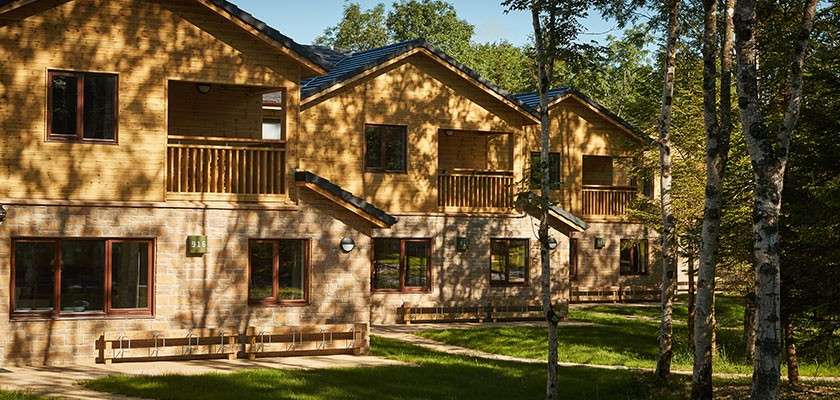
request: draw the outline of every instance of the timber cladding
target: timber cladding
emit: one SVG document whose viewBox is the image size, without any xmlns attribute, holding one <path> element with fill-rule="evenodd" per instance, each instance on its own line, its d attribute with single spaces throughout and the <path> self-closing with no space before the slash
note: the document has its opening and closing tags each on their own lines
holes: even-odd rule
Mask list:
<svg viewBox="0 0 840 400">
<path fill-rule="evenodd" d="M 259 129 L 259 107 L 238 117 L 235 122 L 225 117 L 209 106 L 204 116 L 199 110 L 174 109 L 175 116 L 167 116 L 173 96 L 188 96 L 176 89 L 168 90 L 168 81 L 176 80 L 287 89 L 288 129 L 293 137 L 298 121 L 300 66 L 220 16 L 187 0 L 163 1 L 120 0 L 76 0 L 49 7 L 40 3 L 25 19 L 0 21 L 0 100 L 15 107 L 0 107 L 0 181 L 4 182 L 0 197 L 66 200 L 140 201 L 163 201 L 165 191 L 167 134 L 171 128 L 194 134 L 215 128 L 210 134 L 252 134 Z M 118 115 L 119 145 L 46 142 L 47 74 L 50 70 L 101 72 L 119 74 Z M 183 113 L 189 113 L 193 121 L 184 122 Z M 289 153 L 289 161 L 294 162 L 294 151 Z"/>
<path fill-rule="evenodd" d="M 444 130 L 488 133 L 509 134 L 504 151 L 496 151 L 497 142 L 491 142 L 493 160 L 487 161 L 487 144 L 474 146 L 476 151 L 482 151 L 470 163 L 511 168 L 519 175 L 523 167 L 521 131 L 526 119 L 512 111 L 501 111 L 499 105 L 491 105 L 495 100 L 460 77 L 421 54 L 416 54 L 345 88 L 327 98 L 308 104 L 302 113 L 300 139 L 298 146 L 301 169 L 313 171 L 335 182 L 351 192 L 387 210 L 397 212 L 437 212 L 437 172 L 457 155 L 439 153 L 440 144 L 439 139 Z M 365 172 L 364 163 L 364 124 L 407 125 L 408 137 L 407 174 Z"/>
</svg>

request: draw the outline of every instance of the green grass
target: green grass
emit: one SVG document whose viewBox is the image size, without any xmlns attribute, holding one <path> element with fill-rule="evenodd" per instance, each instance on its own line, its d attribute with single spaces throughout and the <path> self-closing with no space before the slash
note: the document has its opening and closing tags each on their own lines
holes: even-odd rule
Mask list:
<svg viewBox="0 0 840 400">
<path fill-rule="evenodd" d="M 592 323 L 588 326 L 560 326 L 559 360 L 566 362 L 607 365 L 619 365 L 636 368 L 654 368 L 658 355 L 659 306 L 598 305 L 584 309 L 575 309 L 570 312 L 570 320 Z M 453 345 L 471 348 L 487 352 L 534 359 L 546 359 L 547 352 L 545 328 L 532 326 L 514 326 L 465 329 L 432 330 L 420 332 L 420 336 Z M 718 355 L 715 361 L 715 371 L 725 373 L 751 373 L 752 366 L 746 363 L 742 339 L 741 321 L 743 310 L 737 299 L 718 296 L 716 311 L 718 322 Z M 692 360 L 687 341 L 687 308 L 683 305 L 676 305 L 674 315 L 674 337 L 675 341 L 674 368 L 678 370 L 691 370 Z M 840 365 L 815 359 L 800 358 L 800 373 L 806 376 L 840 376 Z"/>
<path fill-rule="evenodd" d="M 228 374 L 210 374 L 195 376 L 113 376 L 85 382 L 83 386 L 98 391 L 154 399 L 178 400 L 289 399 L 297 400 L 358 399 L 370 400 L 381 399 L 530 399 L 544 397 L 545 365 L 487 360 L 432 351 L 402 342 L 373 337 L 371 354 L 408 363 L 404 365 L 349 369 L 295 370 L 254 369 Z M 635 370 L 609 370 L 587 367 L 559 368 L 559 391 L 562 399 L 609 400 L 658 399 L 667 400 L 686 399 L 690 392 L 690 377 L 677 375 L 666 385 L 655 382 L 651 373 Z M 720 399 L 740 399 L 748 395 L 749 380 L 716 380 Z M 821 396 L 787 397 L 790 391 L 785 387 L 783 399 L 804 399 L 829 398 L 840 394 L 837 386 L 812 386 L 807 389 L 819 392 Z"/>
<path fill-rule="evenodd" d="M 18 392 L 0 391 L 0 400 L 47 400 L 47 397 L 36 396 L 36 395 L 23 392 Z"/>
</svg>

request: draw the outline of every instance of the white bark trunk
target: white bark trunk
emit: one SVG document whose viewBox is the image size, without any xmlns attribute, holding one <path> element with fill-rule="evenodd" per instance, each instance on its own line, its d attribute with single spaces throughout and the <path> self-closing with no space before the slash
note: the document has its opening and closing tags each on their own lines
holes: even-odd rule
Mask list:
<svg viewBox="0 0 840 400">
<path fill-rule="evenodd" d="M 541 281 L 542 303 L 547 325 L 549 347 L 547 365 L 546 400 L 556 400 L 558 396 L 557 374 L 558 370 L 558 330 L 559 317 L 555 312 L 551 297 L 551 274 L 549 242 L 549 228 L 548 224 L 550 199 L 549 151 L 550 147 L 548 103 L 548 92 L 551 81 L 550 76 L 550 61 L 546 53 L 543 41 L 543 30 L 541 25 L 539 5 L 535 2 L 532 6 L 532 20 L 535 37 L 535 48 L 537 55 L 537 61 L 539 84 L 541 132 L 540 136 L 541 142 L 541 187 L 540 206 L 541 216 L 539 230 L 539 237 L 541 252 Z"/>
<path fill-rule="evenodd" d="M 768 125 L 759 100 L 756 29 L 756 0 L 738 0 L 735 14 L 736 46 L 738 61 L 738 90 L 741 121 L 752 163 L 755 181 L 754 218 L 754 233 L 755 239 L 753 255 L 756 278 L 757 321 L 756 348 L 751 395 L 752 399 L 771 400 L 777 399 L 780 376 L 781 333 L 780 310 L 779 218 L 784 176 L 789 152 L 790 138 L 799 114 L 802 89 L 802 71 L 815 15 L 817 0 L 809 0 L 803 13 L 800 31 L 791 60 L 787 95 L 788 101 L 783 120 L 783 126 L 775 132 Z"/>
<path fill-rule="evenodd" d="M 659 337 L 660 351 L 655 373 L 657 377 L 664 380 L 670 376 L 673 353 L 673 300 L 675 292 L 676 270 L 675 244 L 674 246 L 675 222 L 671 201 L 672 175 L 670 131 L 676 63 L 676 48 L 678 37 L 678 23 L 679 1 L 675 0 L 669 0 L 669 20 L 661 111 L 659 124 L 660 170 L 661 189 L 660 194 L 662 221 L 663 227 L 661 237 L 662 260 L 661 291 L 661 319 Z"/>
</svg>

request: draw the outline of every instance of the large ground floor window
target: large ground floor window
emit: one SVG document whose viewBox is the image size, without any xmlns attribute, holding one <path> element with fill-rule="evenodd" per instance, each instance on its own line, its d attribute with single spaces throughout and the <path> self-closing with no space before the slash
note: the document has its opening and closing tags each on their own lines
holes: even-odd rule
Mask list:
<svg viewBox="0 0 840 400">
<path fill-rule="evenodd" d="M 13 239 L 12 282 L 12 316 L 50 316 L 54 317 L 92 315 L 151 315 L 153 308 L 153 289 L 154 275 L 153 260 L 154 246 L 151 239 L 90 239 L 84 238 L 50 239 Z"/>
<path fill-rule="evenodd" d="M 625 239 L 621 239 L 620 244 L 620 275 L 644 275 L 648 273 L 648 241 L 645 239 L 639 240 Z"/>
<path fill-rule="evenodd" d="M 528 258 L 528 239 L 491 239 L 490 272 L 490 279 L 491 285 L 523 285 L 527 284 L 529 263 Z"/>
<path fill-rule="evenodd" d="M 429 291 L 431 278 L 431 241 L 427 239 L 408 239 L 374 238 L 373 263 L 371 285 L 373 291 Z"/>
<path fill-rule="evenodd" d="M 282 239 L 268 240 L 259 239 L 250 241 L 249 250 L 249 302 L 270 305 L 285 305 L 306 304 L 308 300 L 308 289 L 309 241 L 300 239 Z"/>
</svg>

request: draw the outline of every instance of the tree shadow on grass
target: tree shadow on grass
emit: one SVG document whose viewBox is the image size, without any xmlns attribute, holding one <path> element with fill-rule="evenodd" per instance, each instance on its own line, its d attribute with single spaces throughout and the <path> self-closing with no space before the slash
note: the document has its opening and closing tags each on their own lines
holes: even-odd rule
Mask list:
<svg viewBox="0 0 840 400">
<path fill-rule="evenodd" d="M 202 400 L 255 398 L 264 399 L 483 399 L 493 398 L 508 399 L 540 398 L 544 396 L 545 372 L 544 365 L 485 360 L 436 352 L 394 341 L 376 338 L 373 342 L 374 354 L 410 363 L 406 365 L 366 368 L 314 370 L 250 370 L 227 375 L 136 377 L 121 376 L 105 378 L 86 383 L 90 389 L 155 399 Z M 631 371 L 617 371 L 589 368 L 562 368 L 560 375 L 560 396 L 569 399 L 648 399 L 649 387 L 647 374 Z"/>
</svg>

